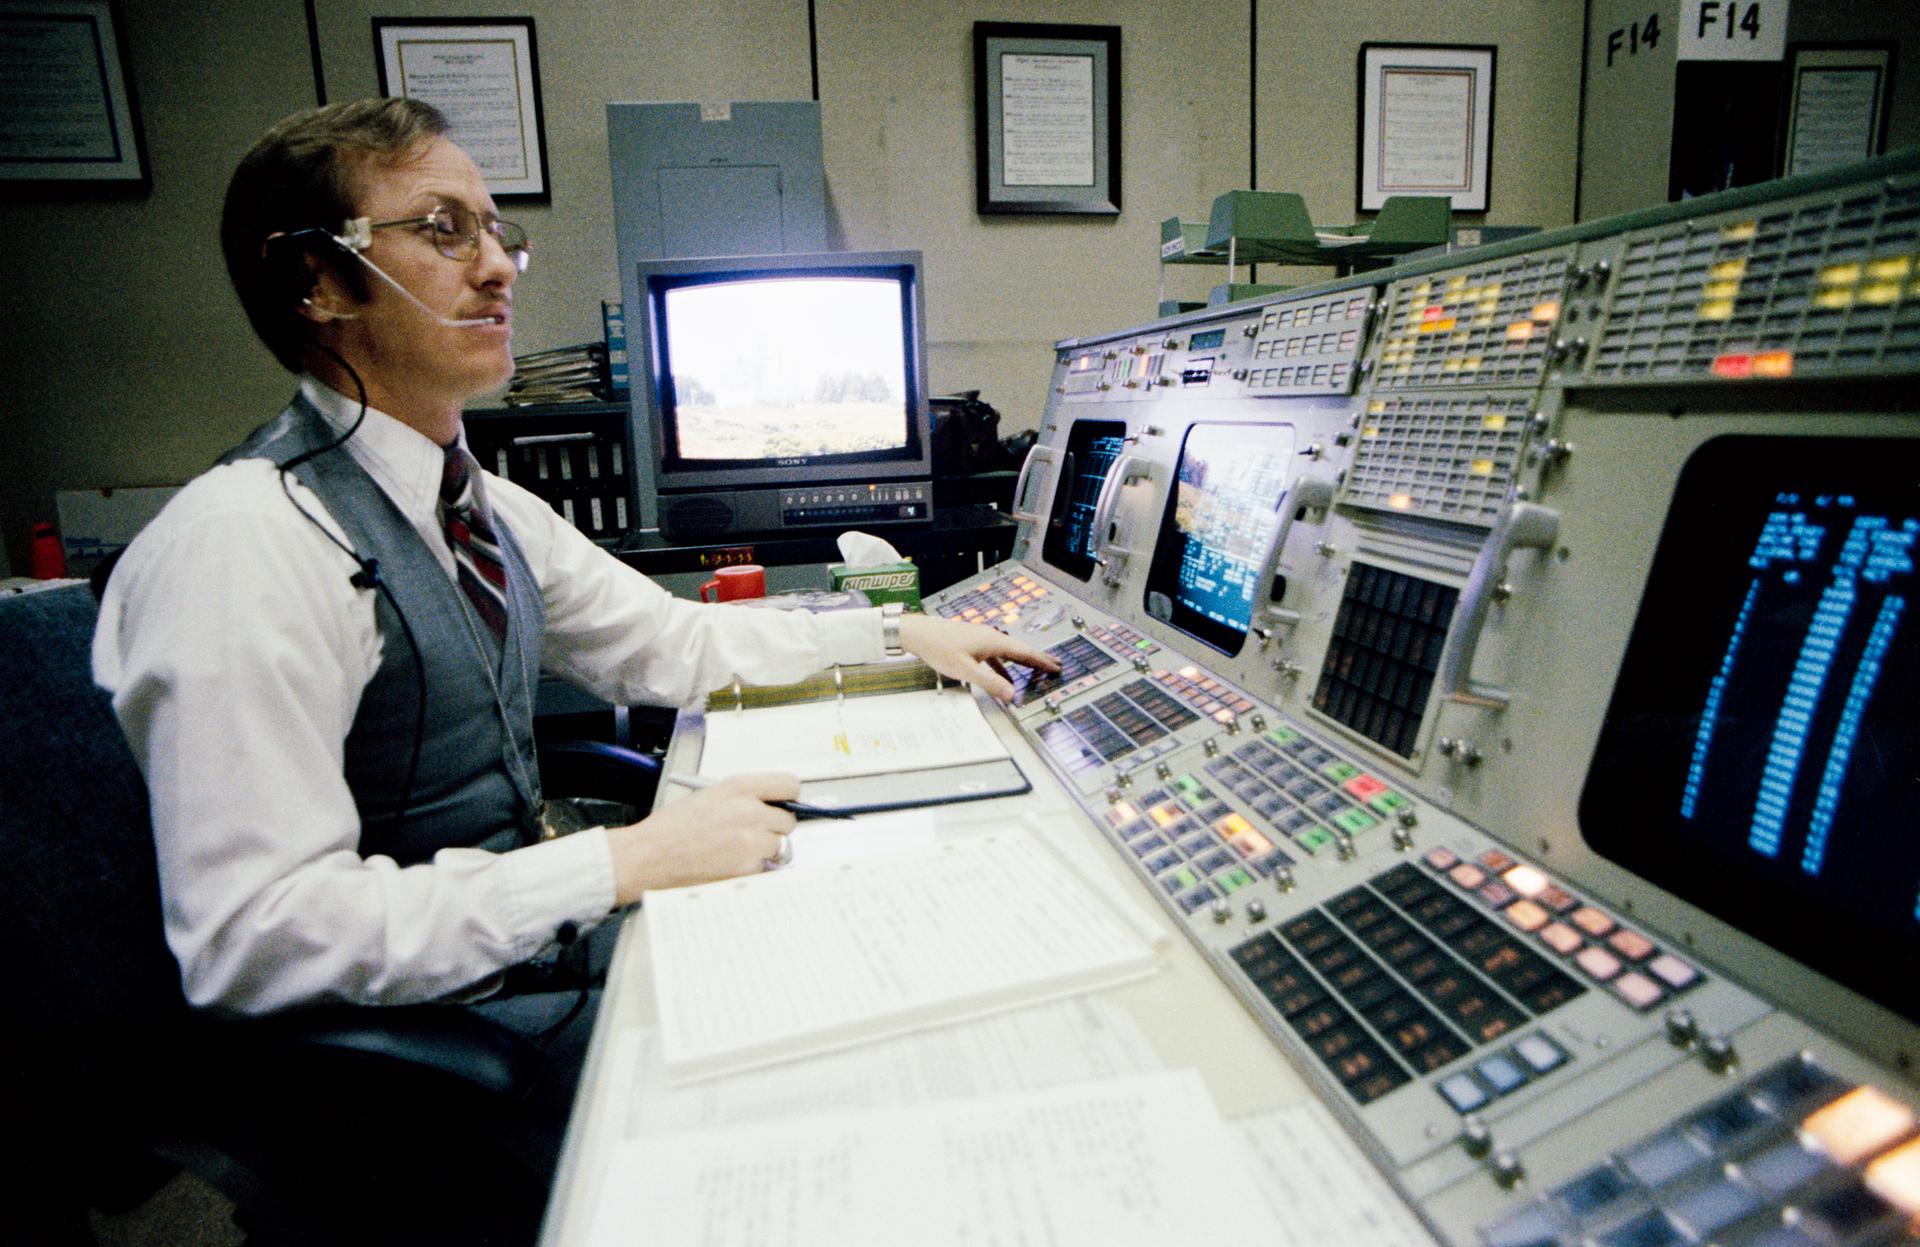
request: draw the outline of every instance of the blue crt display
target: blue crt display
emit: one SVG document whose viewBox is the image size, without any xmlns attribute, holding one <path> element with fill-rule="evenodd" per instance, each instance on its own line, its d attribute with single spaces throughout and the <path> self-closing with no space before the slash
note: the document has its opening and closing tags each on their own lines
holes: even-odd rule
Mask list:
<svg viewBox="0 0 1920 1247">
<path fill-rule="evenodd" d="M 1680 476 L 1581 800 L 1581 831 L 1596 852 L 1908 1017 L 1920 1022 L 1920 978 L 1909 967 L 1920 954 L 1920 836 L 1913 835 L 1915 783 L 1920 771 L 1920 633 L 1914 611 L 1920 553 L 1920 446 L 1895 439 L 1725 436 L 1702 445 Z"/>
<path fill-rule="evenodd" d="M 1294 453 L 1293 426 L 1266 425 L 1196 424 L 1189 430 L 1178 469 L 1172 519 L 1182 539 L 1175 600 L 1183 609 L 1242 634 L 1248 630 L 1261 562 L 1277 529 L 1278 503 L 1285 490 Z"/>
</svg>

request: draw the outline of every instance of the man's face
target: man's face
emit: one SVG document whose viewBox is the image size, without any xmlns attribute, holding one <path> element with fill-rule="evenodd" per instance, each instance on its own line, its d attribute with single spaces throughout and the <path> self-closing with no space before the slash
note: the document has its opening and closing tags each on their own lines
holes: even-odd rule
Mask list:
<svg viewBox="0 0 1920 1247">
<path fill-rule="evenodd" d="M 423 224 L 374 230 L 366 257 L 439 316 L 457 320 L 489 318 L 485 326 L 455 328 L 438 323 L 372 273 L 362 271 L 370 298 L 355 309 L 359 319 L 346 323 L 341 347 L 362 371 L 370 389 L 429 406 L 454 405 L 502 386 L 512 375 L 510 292 L 519 268 L 490 234 L 482 230 L 477 254 L 469 259 L 452 259 L 437 251 L 432 230 Z M 463 151 L 444 138 L 435 138 L 397 162 L 368 162 L 357 212 L 376 223 L 424 216 L 436 208 L 457 206 L 488 220 L 497 213 L 477 167 Z"/>
</svg>

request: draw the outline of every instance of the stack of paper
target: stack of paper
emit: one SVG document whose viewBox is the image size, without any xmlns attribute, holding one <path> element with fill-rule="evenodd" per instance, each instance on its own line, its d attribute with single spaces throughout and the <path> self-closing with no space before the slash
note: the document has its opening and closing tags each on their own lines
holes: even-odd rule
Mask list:
<svg viewBox="0 0 1920 1247">
<path fill-rule="evenodd" d="M 852 861 L 820 870 L 773 873 L 648 895 L 645 908 L 666 1067 L 676 1081 L 751 1067 L 1144 976 L 1156 967 L 1156 930 L 1084 884 L 1059 856 L 1016 827 L 937 845 L 920 852 Z"/>
<path fill-rule="evenodd" d="M 1186 1071 L 1078 1083 L 1046 1090 L 648 1138 L 624 1143 L 615 1152 L 590 1240 L 593 1247 L 641 1243 L 662 1247 L 840 1247 L 887 1244 L 942 1247 L 1018 1242 L 1038 1246 L 1163 1247 L 1170 1243 L 1279 1243 L 1282 1232 L 1261 1198 L 1246 1189 L 1245 1171 L 1198 1074 Z"/>
<path fill-rule="evenodd" d="M 707 715 L 699 774 L 711 778 L 774 769 L 790 772 L 804 781 L 926 770 L 1007 758 L 1009 754 L 970 693 L 960 690 L 924 689 L 881 697 L 854 697 L 733 711 L 715 710 Z"/>
</svg>

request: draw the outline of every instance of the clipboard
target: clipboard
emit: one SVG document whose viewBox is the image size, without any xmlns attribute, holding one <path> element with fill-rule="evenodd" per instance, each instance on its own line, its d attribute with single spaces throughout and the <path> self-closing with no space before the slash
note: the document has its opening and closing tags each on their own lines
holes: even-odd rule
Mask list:
<svg viewBox="0 0 1920 1247">
<path fill-rule="evenodd" d="M 798 801 L 848 814 L 876 813 L 911 808 L 952 804 L 1031 792 L 1031 783 L 1011 757 L 993 761 L 905 772 L 806 781 L 802 785 Z"/>
</svg>

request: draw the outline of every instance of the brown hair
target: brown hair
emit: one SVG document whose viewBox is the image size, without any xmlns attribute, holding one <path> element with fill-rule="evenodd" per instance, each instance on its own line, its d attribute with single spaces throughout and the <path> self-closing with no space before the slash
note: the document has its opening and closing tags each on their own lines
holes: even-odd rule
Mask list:
<svg viewBox="0 0 1920 1247">
<path fill-rule="evenodd" d="M 354 215 L 367 163 L 397 164 L 419 145 L 448 132 L 448 121 L 433 105 L 405 98 L 379 98 L 337 104 L 293 114 L 276 124 L 244 155 L 227 188 L 220 226 L 221 245 L 232 283 L 257 334 L 287 370 L 301 372 L 309 328 L 295 308 L 312 284 L 308 255 L 330 264 L 340 258 L 334 246 L 316 234 L 268 247 L 269 237 L 318 227 L 331 236 Z M 338 269 L 356 296 L 364 296 L 363 276 L 356 265 Z"/>
</svg>

